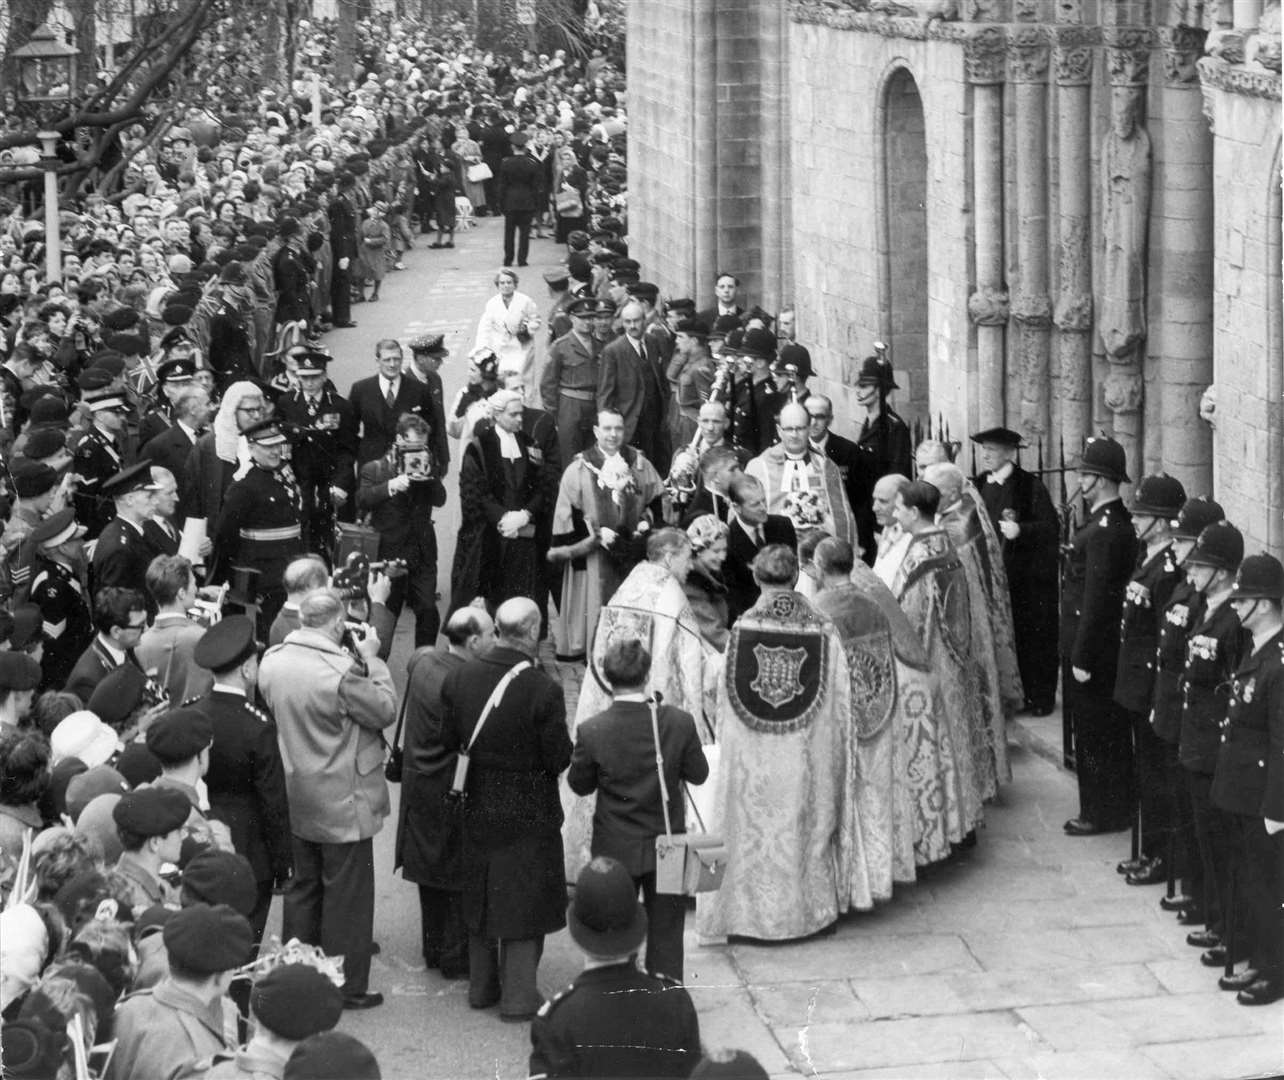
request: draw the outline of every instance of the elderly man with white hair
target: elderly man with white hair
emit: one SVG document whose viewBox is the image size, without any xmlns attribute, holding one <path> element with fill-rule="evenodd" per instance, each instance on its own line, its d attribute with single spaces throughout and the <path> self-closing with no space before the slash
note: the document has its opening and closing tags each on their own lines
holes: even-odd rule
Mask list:
<svg viewBox="0 0 1284 1080">
<path fill-rule="evenodd" d="M 487 398 L 492 425 L 477 429 L 462 458 L 460 477 L 461 521 L 452 572 L 451 612 L 480 597 L 493 607 L 514 596 L 536 596 L 540 581 L 534 523 L 545 506 L 548 490 L 541 477 L 542 462 L 532 451 L 531 440 L 523 429 L 523 397 L 516 391 L 501 388 Z"/>
</svg>

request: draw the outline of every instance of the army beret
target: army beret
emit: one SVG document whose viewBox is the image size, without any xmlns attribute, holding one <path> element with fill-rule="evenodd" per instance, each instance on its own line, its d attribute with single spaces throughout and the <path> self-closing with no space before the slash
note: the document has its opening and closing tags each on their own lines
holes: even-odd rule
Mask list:
<svg viewBox="0 0 1284 1080">
<path fill-rule="evenodd" d="M 228 261 L 222 267 L 219 274 L 219 283 L 238 285 L 244 284 L 246 280 L 246 272 L 241 261 Z"/>
<path fill-rule="evenodd" d="M 611 275 L 611 282 L 618 284 L 630 284 L 638 282 L 639 278 L 638 272 L 634 270 L 624 269 L 614 269 Z"/>
<path fill-rule="evenodd" d="M 119 333 L 105 334 L 105 343 L 115 350 L 126 356 L 142 356 L 147 350 L 146 343 L 140 338 L 131 334 Z"/>
<path fill-rule="evenodd" d="M 60 396 L 46 392 L 40 395 L 30 407 L 30 419 L 33 424 L 59 424 L 66 421 L 69 415 L 65 402 Z"/>
<path fill-rule="evenodd" d="M 355 1037 L 339 1031 L 328 1031 L 302 1039 L 294 1049 L 286 1063 L 282 1080 L 383 1080 L 375 1055 Z"/>
<path fill-rule="evenodd" d="M 118 729 L 122 728 L 125 723 L 144 702 L 148 678 L 136 664 L 128 663 L 119 666 L 107 674 L 96 686 L 90 696 L 86 707 L 106 723 Z"/>
<path fill-rule="evenodd" d="M 162 764 L 143 743 L 134 742 L 127 745 L 116 759 L 115 767 L 125 779 L 131 788 L 137 788 L 156 780 L 163 772 Z"/>
<path fill-rule="evenodd" d="M 145 738 L 147 748 L 164 764 L 178 764 L 194 758 L 203 750 L 210 746 L 213 740 L 212 722 L 201 712 L 193 708 L 179 708 L 162 715 L 148 728 Z"/>
<path fill-rule="evenodd" d="M 23 460 L 12 464 L 11 475 L 16 493 L 20 498 L 33 498 L 45 494 L 59 483 L 58 473 L 50 467 L 35 461 Z"/>
<path fill-rule="evenodd" d="M 161 364 L 157 370 L 157 378 L 160 383 L 173 383 L 190 381 L 195 373 L 195 366 L 190 359 L 173 359 Z"/>
<path fill-rule="evenodd" d="M 582 281 L 586 281 L 590 278 L 592 271 L 592 264 L 588 257 L 579 253 L 572 253 L 567 260 L 567 271 L 570 276 Z"/>
<path fill-rule="evenodd" d="M 638 281 L 630 284 L 627 291 L 630 296 L 642 298 L 653 304 L 657 301 L 659 293 L 659 287 L 654 283 Z"/>
<path fill-rule="evenodd" d="M 696 304 L 694 300 L 690 298 L 676 298 L 666 301 L 665 308 L 666 311 L 675 311 L 693 313 L 696 311 Z"/>
<path fill-rule="evenodd" d="M 68 507 L 46 518 L 34 527 L 31 534 L 32 541 L 40 546 L 52 547 L 84 534 L 86 529 L 76 523 L 73 508 Z"/>
<path fill-rule="evenodd" d="M 202 295 L 200 287 L 193 283 L 189 282 L 169 296 L 166 301 L 170 304 L 179 304 L 193 308 L 200 302 Z"/>
<path fill-rule="evenodd" d="M 262 1025 L 275 1034 L 296 1041 L 334 1028 L 343 1013 L 343 993 L 328 977 L 312 966 L 300 962 L 274 968 L 255 983 L 250 995 L 250 1009 Z"/>
<path fill-rule="evenodd" d="M 277 235 L 283 238 L 299 235 L 303 229 L 297 218 L 289 216 L 284 216 L 277 222 Z"/>
<path fill-rule="evenodd" d="M 574 251 L 583 251 L 588 247 L 590 240 L 589 234 L 583 230 L 573 230 L 567 236 L 567 245 Z"/>
<path fill-rule="evenodd" d="M 3 651 L 0 655 L 0 688 L 10 691 L 23 691 L 35 689 L 40 683 L 42 676 L 41 665 L 25 652 Z"/>
<path fill-rule="evenodd" d="M 182 888 L 197 901 L 213 905 L 226 904 L 248 918 L 257 903 L 257 887 L 253 869 L 246 857 L 233 852 L 210 848 L 194 856 L 184 867 L 181 878 Z"/>
<path fill-rule="evenodd" d="M 121 470 L 104 482 L 102 489 L 104 496 L 119 497 L 141 490 L 157 490 L 152 478 L 149 463 L 144 461 L 136 463 Z"/>
<path fill-rule="evenodd" d="M 126 330 L 138 324 L 140 317 L 137 311 L 128 307 L 121 307 L 106 314 L 103 319 L 103 325 L 106 330 L 121 331 Z"/>
<path fill-rule="evenodd" d="M 103 351 L 95 356 L 87 366 L 91 370 L 105 371 L 114 377 L 119 377 L 124 373 L 126 366 L 125 357 L 119 353 L 110 351 Z"/>
<path fill-rule="evenodd" d="M 102 390 L 113 382 L 115 377 L 109 371 L 99 367 L 88 367 L 77 376 L 77 386 L 83 392 L 91 393 L 96 390 Z"/>
<path fill-rule="evenodd" d="M 248 919 L 228 906 L 198 903 L 180 910 L 166 922 L 162 932 L 162 937 L 172 965 L 193 973 L 212 974 L 239 967 L 248 959 L 254 944 L 252 931 Z"/>
<path fill-rule="evenodd" d="M 222 619 L 207 630 L 196 643 L 192 655 L 196 664 L 213 672 L 227 671 L 241 663 L 257 650 L 254 621 L 243 615 L 231 615 Z"/>
<path fill-rule="evenodd" d="M 23 650 L 44 639 L 43 622 L 43 613 L 38 605 L 31 603 L 23 603 L 15 606 L 12 613 L 13 628 L 9 638 L 12 650 Z"/>
<path fill-rule="evenodd" d="M 185 325 L 190 319 L 193 313 L 193 308 L 185 304 L 170 302 L 162 312 L 162 319 L 167 325 L 176 327 Z"/>
<path fill-rule="evenodd" d="M 25 452 L 28 460 L 41 461 L 51 457 L 65 448 L 65 433 L 53 427 L 42 427 L 29 432 L 25 446 Z"/>
<path fill-rule="evenodd" d="M 141 787 L 122 796 L 113 808 L 112 817 L 118 828 L 146 837 L 167 835 L 182 827 L 190 815 L 192 807 L 187 797 L 177 789 L 161 787 Z"/>
</svg>

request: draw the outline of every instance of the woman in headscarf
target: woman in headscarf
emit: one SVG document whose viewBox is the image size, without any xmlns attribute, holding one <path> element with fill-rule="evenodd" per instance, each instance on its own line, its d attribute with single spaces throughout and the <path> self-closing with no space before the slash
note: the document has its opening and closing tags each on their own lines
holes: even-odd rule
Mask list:
<svg viewBox="0 0 1284 1080">
<path fill-rule="evenodd" d="M 727 556 L 729 528 L 713 514 L 705 514 L 696 518 L 687 529 L 687 535 L 691 542 L 694 557 L 684 585 L 684 590 L 705 642 L 720 653 L 725 651 L 729 635 L 729 618 L 726 587 L 721 576 L 722 566 Z"/>
</svg>

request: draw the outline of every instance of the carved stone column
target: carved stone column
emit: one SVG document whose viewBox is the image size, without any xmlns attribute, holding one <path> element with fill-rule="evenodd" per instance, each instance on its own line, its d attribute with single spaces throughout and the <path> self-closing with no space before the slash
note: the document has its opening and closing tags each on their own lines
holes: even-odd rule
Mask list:
<svg viewBox="0 0 1284 1080">
<path fill-rule="evenodd" d="M 1008 76 L 1015 89 L 1015 178 L 1017 279 L 1011 314 L 1017 332 L 1014 351 L 1020 390 L 1020 431 L 1033 441 L 1050 431 L 1050 336 L 1052 308 L 1048 290 L 1048 209 L 1046 107 L 1049 44 L 1045 29 L 1037 25 L 1017 25 L 1008 41 Z"/>
<path fill-rule="evenodd" d="M 968 310 L 976 329 L 978 377 L 978 430 L 1005 424 L 1005 330 L 1008 319 L 1008 296 L 1004 283 L 1003 207 L 1003 83 L 1005 71 L 1005 36 L 1001 29 L 991 26 L 979 30 L 967 43 L 965 54 L 966 69 L 973 96 L 973 159 L 975 258 L 976 290 L 969 299 Z"/>
<path fill-rule="evenodd" d="M 1079 25 L 1057 27 L 1054 52 L 1057 114 L 1058 221 L 1057 236 L 1058 291 L 1054 313 L 1059 380 L 1059 432 L 1068 453 L 1077 450 L 1092 428 L 1092 359 L 1091 148 L 1091 91 L 1094 32 Z"/>
<path fill-rule="evenodd" d="M 1163 82 L 1154 112 L 1162 118 L 1165 137 L 1154 162 L 1155 205 L 1150 220 L 1152 262 L 1151 307 L 1156 345 L 1147 350 L 1161 395 L 1158 426 L 1164 465 L 1184 482 L 1189 492 L 1212 492 L 1212 431 L 1199 417 L 1199 401 L 1205 389 L 1213 380 L 1213 150 L 1211 133 L 1202 113 L 1202 100 L 1196 64 L 1203 51 L 1205 32 L 1185 27 L 1167 27 L 1156 30 L 1163 64 Z"/>
<path fill-rule="evenodd" d="M 1127 452 L 1130 475 L 1137 477 L 1144 472 L 1141 447 L 1143 386 L 1142 363 L 1146 351 L 1148 282 L 1147 239 L 1151 192 L 1151 145 L 1145 126 L 1145 88 L 1149 76 L 1150 30 L 1129 27 L 1109 27 L 1105 30 L 1111 90 L 1111 126 L 1101 150 L 1102 245 L 1101 296 L 1096 306 L 1098 330 L 1109 365 L 1104 387 L 1104 402 L 1114 417 L 1114 435 Z"/>
</svg>

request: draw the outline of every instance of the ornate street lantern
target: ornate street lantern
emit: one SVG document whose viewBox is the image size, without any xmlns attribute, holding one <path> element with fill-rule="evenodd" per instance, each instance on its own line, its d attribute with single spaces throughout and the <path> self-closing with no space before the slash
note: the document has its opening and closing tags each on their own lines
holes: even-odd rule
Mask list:
<svg viewBox="0 0 1284 1080">
<path fill-rule="evenodd" d="M 68 102 L 74 94 L 77 50 L 60 39 L 57 33 L 47 24 L 42 24 L 27 43 L 12 53 L 18 64 L 18 97 L 20 101 L 35 104 L 60 104 Z"/>
</svg>

